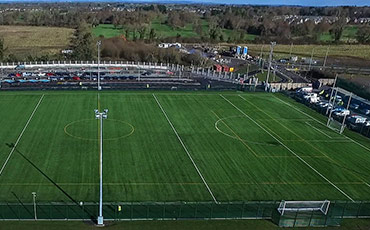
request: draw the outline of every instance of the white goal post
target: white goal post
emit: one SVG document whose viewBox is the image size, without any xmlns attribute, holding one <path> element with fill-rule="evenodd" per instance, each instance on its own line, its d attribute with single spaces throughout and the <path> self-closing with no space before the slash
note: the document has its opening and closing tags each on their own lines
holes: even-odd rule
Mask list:
<svg viewBox="0 0 370 230">
<path fill-rule="evenodd" d="M 278 210 L 279 214 L 283 216 L 285 212 L 295 212 L 314 211 L 319 211 L 326 215 L 329 209 L 330 204 L 330 200 L 318 201 L 288 201 L 282 200 L 279 205 Z"/>
<path fill-rule="evenodd" d="M 341 130 L 345 129 L 344 128 L 340 122 L 335 120 L 332 118 L 328 118 L 327 126 L 332 130 L 338 133 L 341 133 Z"/>
</svg>

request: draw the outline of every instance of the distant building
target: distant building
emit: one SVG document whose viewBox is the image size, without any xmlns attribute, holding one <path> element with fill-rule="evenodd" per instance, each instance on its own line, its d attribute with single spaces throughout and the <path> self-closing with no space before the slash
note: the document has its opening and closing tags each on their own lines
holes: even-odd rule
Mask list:
<svg viewBox="0 0 370 230">
<path fill-rule="evenodd" d="M 73 50 L 67 49 L 63 50 L 60 52 L 63 54 L 72 54 L 73 52 Z"/>
<path fill-rule="evenodd" d="M 178 48 L 178 49 L 182 48 L 182 44 L 178 43 L 162 43 L 157 46 L 160 48 Z"/>
</svg>

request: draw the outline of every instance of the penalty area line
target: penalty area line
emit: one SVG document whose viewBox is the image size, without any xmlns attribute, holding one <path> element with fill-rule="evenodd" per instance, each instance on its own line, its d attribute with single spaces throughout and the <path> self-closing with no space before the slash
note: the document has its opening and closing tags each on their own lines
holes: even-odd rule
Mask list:
<svg viewBox="0 0 370 230">
<path fill-rule="evenodd" d="M 326 133 L 319 129 L 315 127 L 308 122 L 305 122 L 305 123 L 317 131 L 321 133 L 327 137 L 331 139 L 332 139 L 332 137 L 326 134 Z"/>
<path fill-rule="evenodd" d="M 278 142 L 290 152 L 295 156 L 308 167 L 321 177 L 323 179 L 326 181 L 335 188 L 346 197 L 353 202 L 355 201 L 347 194 L 336 185 L 327 178 L 312 166 L 301 157 L 292 150 L 286 145 L 273 135 L 257 122 L 248 115 L 238 107 L 235 105 L 229 100 L 222 95 L 220 93 L 220 97 L 221 97 L 236 109 L 246 117 L 249 119 L 259 127 L 273 138 Z M 244 100 L 247 100 L 240 95 L 238 96 Z"/>
<path fill-rule="evenodd" d="M 191 161 L 197 172 L 207 189 L 210 194 L 215 202 L 215 203 L 219 203 L 218 202 L 209 186 L 206 181 L 204 177 L 197 166 L 191 155 L 180 137 L 172 123 L 157 98 L 154 94 L 152 94 L 159 107 L 167 120 L 171 127 L 178 139 L 181 144 L 187 155 Z"/>
<path fill-rule="evenodd" d="M 18 138 L 15 143 L 8 156 L 1 169 L 0 170 L 0 176 L 1 176 L 5 168 L 11 157 L 14 152 L 14 151 L 23 135 L 28 126 L 34 115 L 39 106 L 42 101 L 44 97 L 44 93 L 39 100 L 30 116 L 23 129 L 18 137 Z"/>
<path fill-rule="evenodd" d="M 283 100 L 279 98 L 274 95 L 273 95 L 275 98 L 284 104 L 290 107 L 303 114 L 320 124 L 330 129 L 332 129 L 322 122 L 298 108 L 296 108 L 296 106 L 284 101 Z M 344 134 L 339 134 L 342 135 L 349 140 L 358 145 L 366 150 L 370 152 L 370 148 L 369 148 L 355 140 L 349 137 Z"/>
</svg>

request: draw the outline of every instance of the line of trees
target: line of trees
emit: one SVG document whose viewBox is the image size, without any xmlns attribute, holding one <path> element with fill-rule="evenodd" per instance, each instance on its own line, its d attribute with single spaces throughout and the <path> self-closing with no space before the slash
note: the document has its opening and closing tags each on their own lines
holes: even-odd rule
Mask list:
<svg viewBox="0 0 370 230">
<path fill-rule="evenodd" d="M 224 42 L 244 42 L 246 33 L 258 36 L 255 42 L 264 42 L 268 40 L 275 40 L 280 43 L 301 42 L 309 43 L 318 42 L 321 35 L 329 33 L 335 42 L 340 42 L 345 27 L 361 17 L 370 17 L 370 7 L 277 7 L 255 6 L 218 6 L 208 10 L 206 6 L 193 6 L 195 10 L 199 7 L 203 11 L 194 11 L 192 6 L 178 6 L 175 10 L 164 5 L 152 5 L 138 6 L 131 10 L 113 11 L 112 6 L 108 7 L 104 5 L 68 4 L 61 4 L 49 8 L 45 4 L 38 10 L 26 9 L 15 11 L 3 11 L 0 15 L 0 24 L 7 25 L 59 26 L 76 28 L 82 20 L 94 27 L 101 24 L 112 24 L 117 28 L 125 28 L 125 36 L 135 40 L 147 40 L 154 41 L 160 38 L 154 28 L 150 27 L 152 20 L 162 20 L 162 23 L 172 28 L 173 30 L 191 25 L 194 32 L 198 35 L 193 41 Z M 293 15 L 308 17 L 304 19 L 289 20 L 285 17 Z M 362 43 L 367 43 L 366 38 L 359 33 L 357 40 Z M 234 30 L 233 36 L 225 36 L 224 30 Z M 175 39 L 185 41 L 178 34 Z M 323 17 L 320 22 L 315 21 L 318 17 Z M 99 5 L 99 10 L 90 10 Z M 0 10 L 7 6 L 3 5 Z"/>
</svg>

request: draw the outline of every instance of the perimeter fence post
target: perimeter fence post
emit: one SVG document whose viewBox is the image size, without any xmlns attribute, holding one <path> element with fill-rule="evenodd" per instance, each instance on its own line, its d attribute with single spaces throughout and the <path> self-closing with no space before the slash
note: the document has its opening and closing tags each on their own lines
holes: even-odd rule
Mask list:
<svg viewBox="0 0 370 230">
<path fill-rule="evenodd" d="M 165 219 L 166 206 L 166 202 L 163 202 L 163 214 L 162 219 Z"/>
<path fill-rule="evenodd" d="M 229 216 L 229 202 L 227 202 L 226 215 L 226 220 Z"/>
<path fill-rule="evenodd" d="M 49 202 L 48 207 L 49 205 L 49 216 L 51 220 L 53 220 L 52 215 L 52 206 Z"/>
<path fill-rule="evenodd" d="M 243 218 L 244 217 L 244 213 L 245 203 L 243 200 L 242 207 L 241 218 Z"/>
<path fill-rule="evenodd" d="M 298 211 L 296 211 L 296 213 L 293 224 L 293 227 L 295 227 L 297 219 L 298 213 Z"/>
<path fill-rule="evenodd" d="M 65 204 L 66 212 L 66 217 L 68 221 L 69 218 L 69 209 L 68 204 Z"/>
<path fill-rule="evenodd" d="M 182 211 L 182 207 L 183 203 L 181 201 L 179 211 L 178 218 L 181 218 Z"/>
<path fill-rule="evenodd" d="M 211 204 L 210 215 L 210 219 L 214 218 L 213 217 L 213 208 L 214 204 L 212 202 Z M 217 204 L 216 203 L 216 205 L 217 205 Z"/>
<path fill-rule="evenodd" d="M 345 206 L 343 208 L 341 218 L 343 218 L 345 210 L 347 206 L 348 202 L 346 200 Z"/>
<path fill-rule="evenodd" d="M 358 207 L 356 217 L 357 219 L 359 216 L 359 215 L 363 202 L 362 200 Z"/>
<path fill-rule="evenodd" d="M 311 226 L 311 224 L 313 216 L 314 211 L 312 209 L 311 214 L 309 221 L 308 226 Z"/>
</svg>

